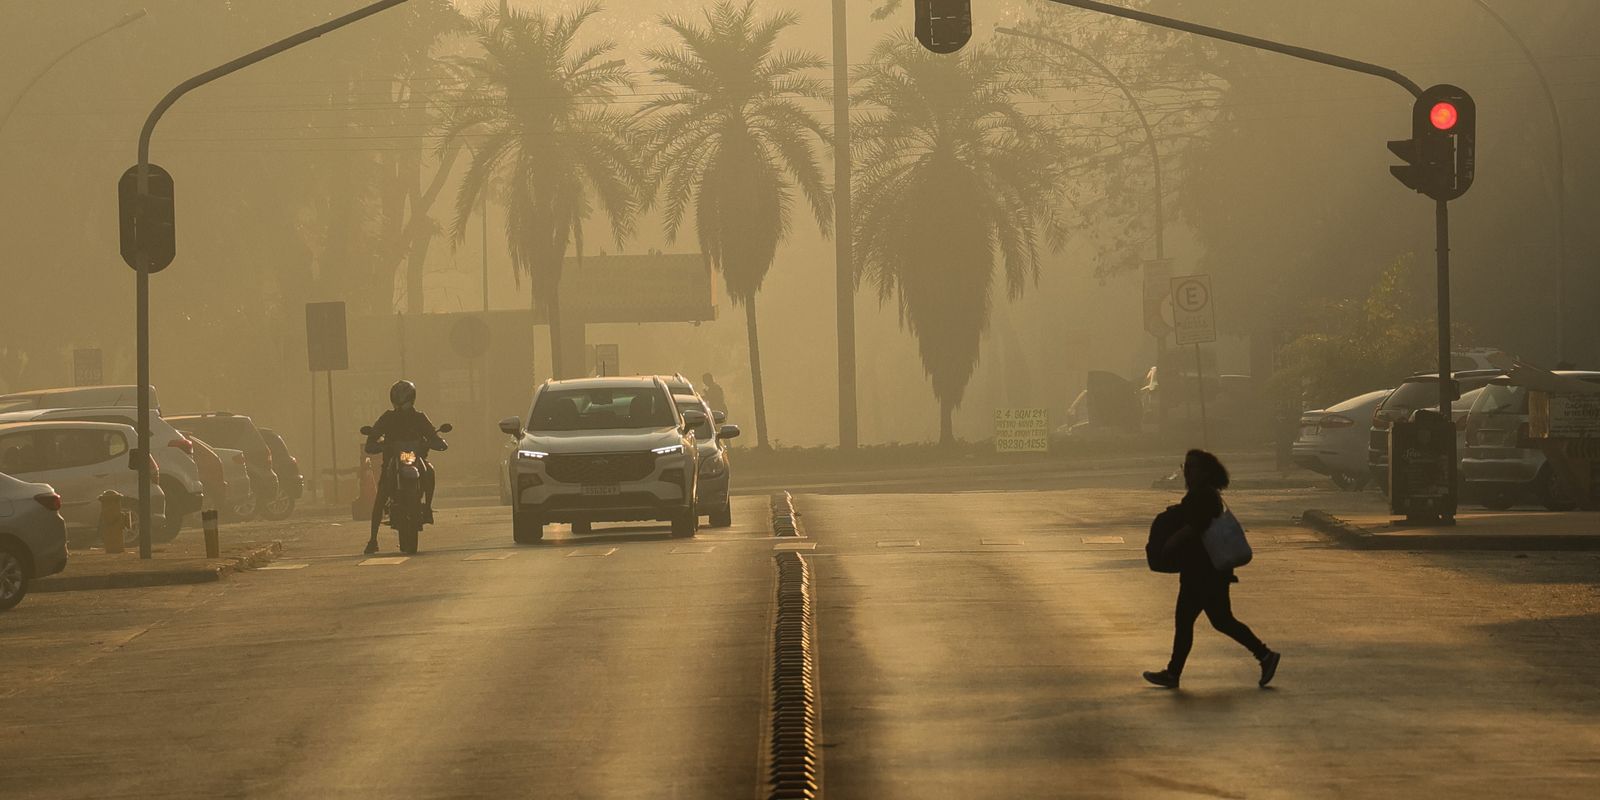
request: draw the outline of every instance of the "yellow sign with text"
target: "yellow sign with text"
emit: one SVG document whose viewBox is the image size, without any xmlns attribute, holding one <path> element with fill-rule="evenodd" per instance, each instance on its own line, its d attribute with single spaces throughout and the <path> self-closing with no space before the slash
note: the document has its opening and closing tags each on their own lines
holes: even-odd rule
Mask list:
<svg viewBox="0 0 1600 800">
<path fill-rule="evenodd" d="M 1049 414 L 1046 408 L 1028 408 L 1024 409 L 996 409 L 994 423 L 994 438 L 996 451 L 1000 453 L 1046 453 L 1049 449 Z"/>
</svg>

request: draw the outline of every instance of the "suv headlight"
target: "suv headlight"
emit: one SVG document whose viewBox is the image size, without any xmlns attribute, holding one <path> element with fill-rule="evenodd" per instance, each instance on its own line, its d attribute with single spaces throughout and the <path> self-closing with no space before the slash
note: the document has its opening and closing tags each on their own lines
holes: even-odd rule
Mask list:
<svg viewBox="0 0 1600 800">
<path fill-rule="evenodd" d="M 727 472 L 727 464 L 723 456 L 719 456 L 702 461 L 699 470 L 700 476 L 704 478 L 719 478 Z"/>
<path fill-rule="evenodd" d="M 517 451 L 516 455 L 519 460 L 541 460 L 546 458 L 549 454 L 541 451 L 521 449 Z"/>
<path fill-rule="evenodd" d="M 655 448 L 651 451 L 656 455 L 660 456 L 678 454 L 682 453 L 685 450 L 682 444 L 669 445 L 671 446 Z"/>
</svg>

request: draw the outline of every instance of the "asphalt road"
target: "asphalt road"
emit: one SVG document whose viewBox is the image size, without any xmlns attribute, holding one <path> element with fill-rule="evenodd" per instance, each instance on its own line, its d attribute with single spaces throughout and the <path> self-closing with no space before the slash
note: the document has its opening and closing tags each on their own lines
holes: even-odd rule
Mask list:
<svg viewBox="0 0 1600 800">
<path fill-rule="evenodd" d="M 424 535 L 424 553 L 398 564 L 375 564 L 356 554 L 365 536 L 349 527 L 319 529 L 324 538 L 300 537 L 273 568 L 207 586 L 37 595 L 0 620 L 0 795 L 9 798 L 160 797 L 559 797 L 750 798 L 756 790 L 767 671 L 772 572 L 766 498 L 740 498 L 734 529 L 707 531 L 691 542 L 667 539 L 662 529 L 521 547 L 511 546 L 505 508 L 452 511 Z"/>
<path fill-rule="evenodd" d="M 1050 481 L 1030 474 L 1005 491 L 955 491 L 948 481 L 796 495 L 815 576 L 823 792 L 830 798 L 1276 797 L 1591 797 L 1600 777 L 1600 559 L 1589 553 L 1472 554 L 1347 551 L 1292 523 L 1309 506 L 1347 514 L 1379 508 L 1376 496 L 1302 490 L 1238 491 L 1229 495 L 1258 552 L 1234 592 L 1236 612 L 1285 657 L 1273 689 L 1259 690 L 1249 655 L 1202 624 L 1181 692 L 1144 686 L 1138 672 L 1165 664 L 1175 579 L 1145 571 L 1141 550 L 1149 517 L 1176 495 L 1148 488 L 1151 472 L 1120 469 Z M 511 547 L 505 508 L 449 509 L 425 536 L 423 554 L 391 565 L 358 556 L 364 528 L 329 516 L 282 526 L 240 526 L 228 536 L 285 539 L 285 554 L 273 567 L 204 586 L 34 595 L 0 622 L 0 798 L 445 797 L 746 798 L 759 796 L 774 572 L 765 497 L 739 497 L 735 528 L 677 542 L 656 528 L 557 538 L 539 547 Z"/>
<path fill-rule="evenodd" d="M 1339 550 L 1290 523 L 1308 505 L 1375 506 L 1372 497 L 1286 491 L 1232 493 L 1230 503 L 1250 530 L 1257 554 L 1234 588 L 1235 613 L 1285 657 L 1272 689 L 1257 689 L 1258 667 L 1248 653 L 1201 622 L 1181 692 L 1144 685 L 1139 671 L 1164 667 L 1169 652 L 1175 577 L 1148 573 L 1141 553 L 1149 518 L 1175 495 L 1152 490 L 1102 489 L 1065 491 L 809 496 L 797 500 L 816 550 L 824 776 L 828 797 L 841 798 L 1206 797 L 1239 798 L 1591 797 L 1600 782 L 1600 592 L 1600 558 L 1584 553 L 1426 555 Z"/>
</svg>

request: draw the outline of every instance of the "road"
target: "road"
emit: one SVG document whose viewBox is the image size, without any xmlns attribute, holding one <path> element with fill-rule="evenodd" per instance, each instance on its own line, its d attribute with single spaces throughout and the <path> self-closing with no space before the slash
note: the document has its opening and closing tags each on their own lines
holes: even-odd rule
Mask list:
<svg viewBox="0 0 1600 800">
<path fill-rule="evenodd" d="M 280 566 L 207 586 L 39 595 L 0 622 L 7 670 L 0 684 L 0 790 L 6 798 L 161 797 L 567 797 L 750 798 L 756 786 L 768 663 L 768 607 L 773 584 L 766 498 L 740 498 L 735 527 L 685 543 L 655 532 L 531 547 L 510 546 L 505 508 L 467 509 L 424 536 L 425 552 L 401 564 L 363 566 L 361 531 L 325 529 L 349 539 L 291 546 Z"/>
<path fill-rule="evenodd" d="M 1291 522 L 1313 505 L 1339 513 L 1376 507 L 1375 497 L 1310 490 L 1235 491 L 1228 496 L 1258 549 L 1235 591 L 1237 613 L 1286 656 L 1273 689 L 1259 690 L 1248 654 L 1202 625 L 1181 692 L 1144 686 L 1138 672 L 1165 664 L 1175 581 L 1144 570 L 1141 547 L 1149 517 L 1175 494 L 1148 488 L 1152 473 L 1110 469 L 1049 488 L 1034 475 L 1005 491 L 875 484 L 796 495 L 815 579 L 823 789 L 829 798 L 1268 797 L 1588 797 L 1600 782 L 1600 560 L 1588 553 L 1410 553 L 1343 550 Z M 277 567 L 202 586 L 37 595 L 0 620 L 0 795 L 11 798 L 150 797 L 445 797 L 758 798 L 774 576 L 766 497 L 738 497 L 735 527 L 682 543 L 656 530 L 559 537 L 540 547 L 511 547 L 503 507 L 450 509 L 424 538 L 425 553 L 397 564 L 373 563 L 356 554 L 365 533 L 329 519 L 244 529 L 251 538 L 278 531 L 287 543 Z"/>
</svg>

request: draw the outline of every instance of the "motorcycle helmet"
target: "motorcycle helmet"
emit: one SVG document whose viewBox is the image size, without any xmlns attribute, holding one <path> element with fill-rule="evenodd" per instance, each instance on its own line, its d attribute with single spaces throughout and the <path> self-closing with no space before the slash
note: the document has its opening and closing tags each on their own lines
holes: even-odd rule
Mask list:
<svg viewBox="0 0 1600 800">
<path fill-rule="evenodd" d="M 391 402 L 396 409 L 413 406 L 416 399 L 417 393 L 415 385 L 407 380 L 401 380 L 392 385 L 389 394 Z"/>
</svg>

